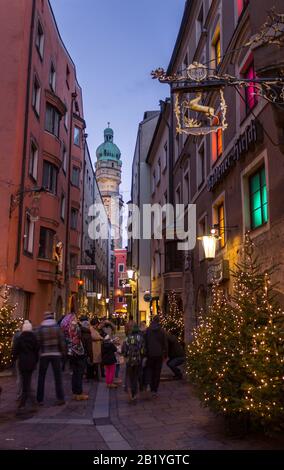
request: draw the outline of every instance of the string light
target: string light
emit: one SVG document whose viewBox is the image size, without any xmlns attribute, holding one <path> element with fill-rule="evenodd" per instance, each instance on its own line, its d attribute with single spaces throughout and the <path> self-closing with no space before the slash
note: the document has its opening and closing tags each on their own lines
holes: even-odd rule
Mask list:
<svg viewBox="0 0 284 470">
<path fill-rule="evenodd" d="M 186 372 L 191 380 L 197 385 L 202 401 L 213 410 L 228 415 L 243 415 L 260 424 L 273 424 L 282 420 L 284 416 L 283 397 L 284 380 L 283 376 L 284 350 L 283 332 L 284 320 L 284 313 L 273 299 L 270 276 L 269 272 L 263 273 L 254 256 L 254 245 L 250 239 L 249 234 L 246 234 L 242 262 L 237 265 L 234 275 L 234 286 L 231 298 L 226 298 L 219 285 L 214 285 L 212 291 L 212 301 L 207 316 L 200 319 L 199 325 L 194 332 L 194 339 L 188 348 Z"/>
<path fill-rule="evenodd" d="M 9 288 L 5 285 L 3 297 L 1 296 L 3 300 L 0 309 L 0 371 L 11 366 L 12 360 L 11 355 L 12 347 L 12 343 L 13 337 L 16 331 L 19 330 L 20 326 L 23 321 L 23 318 L 15 318 L 15 313 L 17 308 L 17 304 L 13 305 L 10 302 L 10 292 Z"/>
<path fill-rule="evenodd" d="M 161 326 L 168 332 L 175 336 L 180 342 L 184 342 L 184 317 L 183 310 L 181 309 L 178 297 L 175 291 L 172 291 L 168 293 L 169 311 L 165 313 L 161 313 L 160 318 Z"/>
</svg>

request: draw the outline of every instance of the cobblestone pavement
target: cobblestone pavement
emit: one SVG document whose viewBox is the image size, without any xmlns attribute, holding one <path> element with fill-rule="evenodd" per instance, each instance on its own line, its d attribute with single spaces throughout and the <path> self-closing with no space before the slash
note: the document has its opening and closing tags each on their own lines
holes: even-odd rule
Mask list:
<svg viewBox="0 0 284 470">
<path fill-rule="evenodd" d="M 108 449 L 121 450 L 133 449 L 138 450 L 156 450 L 255 449 L 284 449 L 284 439 L 280 436 L 276 438 L 266 438 L 254 435 L 243 439 L 230 437 L 225 433 L 223 420 L 217 418 L 206 409 L 201 407 L 192 387 L 184 381 L 174 381 L 169 379 L 167 370 L 164 370 L 158 398 L 150 399 L 142 396 L 136 405 L 128 404 L 127 395 L 121 388 L 109 392 L 103 383 L 84 383 L 84 391 L 91 395 L 87 402 L 73 402 L 71 395 L 71 377 L 68 371 L 63 375 L 66 394 L 66 405 L 58 407 L 54 405 L 55 401 L 53 378 L 50 370 L 47 379 L 45 404 L 34 413 L 21 417 L 16 417 L 15 384 L 15 377 L 0 377 L 0 385 L 3 389 L 0 405 L 0 449 L 91 450 L 104 450 Z"/>
</svg>

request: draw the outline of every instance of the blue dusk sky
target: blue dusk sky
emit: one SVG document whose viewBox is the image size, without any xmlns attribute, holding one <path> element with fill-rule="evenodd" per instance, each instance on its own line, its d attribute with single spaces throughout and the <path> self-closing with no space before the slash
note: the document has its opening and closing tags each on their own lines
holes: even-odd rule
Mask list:
<svg viewBox="0 0 284 470">
<path fill-rule="evenodd" d="M 131 167 L 139 123 L 142 119 L 145 110 L 159 109 L 159 100 L 168 96 L 169 87 L 151 78 L 150 71 L 160 66 L 167 67 L 174 47 L 184 8 L 185 0 L 50 0 L 62 38 L 76 66 L 78 79 L 83 91 L 84 115 L 87 123 L 88 143 L 94 163 L 96 147 L 103 142 L 103 131 L 109 121 L 114 131 L 114 140 L 122 152 L 122 179 L 121 192 L 125 203 L 130 199 Z"/>
</svg>

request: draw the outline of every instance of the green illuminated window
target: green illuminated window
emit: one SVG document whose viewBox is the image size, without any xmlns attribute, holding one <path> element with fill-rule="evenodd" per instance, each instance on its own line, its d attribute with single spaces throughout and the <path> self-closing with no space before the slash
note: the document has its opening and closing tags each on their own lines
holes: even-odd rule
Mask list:
<svg viewBox="0 0 284 470">
<path fill-rule="evenodd" d="M 262 225 L 268 221 L 268 211 L 267 192 L 266 181 L 265 168 L 263 167 L 252 175 L 249 179 L 250 202 L 251 218 L 251 228 L 254 229 Z"/>
</svg>

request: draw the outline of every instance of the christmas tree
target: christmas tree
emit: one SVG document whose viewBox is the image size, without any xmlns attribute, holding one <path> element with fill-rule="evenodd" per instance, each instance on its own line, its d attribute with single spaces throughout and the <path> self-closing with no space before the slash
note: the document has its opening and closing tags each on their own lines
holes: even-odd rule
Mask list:
<svg viewBox="0 0 284 470">
<path fill-rule="evenodd" d="M 283 387 L 284 344 L 283 337 L 284 314 L 273 298 L 269 272 L 263 273 L 254 256 L 254 245 L 247 234 L 245 238 L 242 262 L 235 267 L 233 295 L 230 299 L 226 298 L 218 286 L 213 286 L 212 303 L 207 316 L 194 333 L 194 340 L 188 349 L 187 372 L 189 376 L 197 385 L 204 403 L 214 410 L 233 416 L 245 416 L 256 423 L 267 424 L 278 422 L 284 418 Z"/>
<path fill-rule="evenodd" d="M 184 342 L 184 322 L 183 311 L 180 305 L 179 299 L 175 291 L 171 291 L 168 296 L 169 308 L 169 312 L 161 313 L 160 317 L 161 325 L 167 332 L 177 337 L 180 342 Z"/>
<path fill-rule="evenodd" d="M 20 318 L 12 318 L 18 305 L 12 305 L 9 301 L 9 289 L 5 286 L 2 305 L 0 308 L 0 371 L 10 366 L 12 361 L 11 359 L 12 341 L 14 335 L 17 330 L 19 330 L 21 324 L 23 320 Z"/>
</svg>

